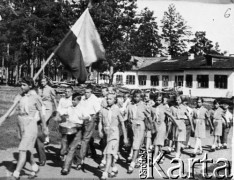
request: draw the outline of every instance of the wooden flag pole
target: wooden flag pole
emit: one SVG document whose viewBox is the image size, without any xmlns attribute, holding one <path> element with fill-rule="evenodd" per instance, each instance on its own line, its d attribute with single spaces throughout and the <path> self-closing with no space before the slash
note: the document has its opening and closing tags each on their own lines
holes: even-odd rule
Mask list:
<svg viewBox="0 0 234 180">
<path fill-rule="evenodd" d="M 72 32 L 70 29 L 69 31 L 63 39 L 59 44 L 54 50 L 51 54 L 43 64 L 37 73 L 34 75 L 33 80 L 35 81 L 40 74 L 52 58 L 58 50 L 59 49 L 61 45 L 66 39 L 70 34 Z M 14 103 L 8 110 L 0 119 L 0 127 L 2 124 L 8 117 L 14 109 L 15 109 L 19 102 L 21 98 L 19 98 L 18 101 L 14 102 Z"/>
</svg>

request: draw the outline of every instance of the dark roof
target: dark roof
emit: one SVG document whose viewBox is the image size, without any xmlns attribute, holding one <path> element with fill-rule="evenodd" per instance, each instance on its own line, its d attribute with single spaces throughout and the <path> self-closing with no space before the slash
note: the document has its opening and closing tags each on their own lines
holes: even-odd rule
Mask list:
<svg viewBox="0 0 234 180">
<path fill-rule="evenodd" d="M 207 55 L 203 56 L 197 56 L 193 59 L 189 59 L 188 56 L 186 56 L 175 58 L 168 60 L 167 57 L 162 57 L 158 58 L 158 60 L 148 65 L 144 66 L 144 62 L 139 68 L 137 68 L 131 70 L 148 71 L 180 71 L 187 70 L 192 69 L 190 70 L 201 69 L 208 69 L 212 70 L 219 69 L 225 69 L 234 70 L 234 57 L 223 56 L 219 55 Z"/>
</svg>

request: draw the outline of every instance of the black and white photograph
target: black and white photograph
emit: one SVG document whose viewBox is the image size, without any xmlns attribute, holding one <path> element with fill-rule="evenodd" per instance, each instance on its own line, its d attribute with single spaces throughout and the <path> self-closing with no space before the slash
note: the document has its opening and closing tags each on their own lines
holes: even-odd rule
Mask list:
<svg viewBox="0 0 234 180">
<path fill-rule="evenodd" d="M 98 179 L 102 180 L 117 179 L 194 179 L 198 180 L 213 179 L 234 179 L 233 154 L 234 134 L 233 130 L 234 110 L 234 0 L 34 0 L 0 0 L 0 180 L 20 180 L 33 179 L 38 180 L 61 179 Z"/>
</svg>

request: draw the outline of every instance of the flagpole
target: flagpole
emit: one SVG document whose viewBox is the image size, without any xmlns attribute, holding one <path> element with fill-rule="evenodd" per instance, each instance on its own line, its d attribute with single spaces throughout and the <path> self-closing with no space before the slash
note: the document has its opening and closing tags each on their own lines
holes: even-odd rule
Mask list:
<svg viewBox="0 0 234 180">
<path fill-rule="evenodd" d="M 62 43 L 63 45 L 63 43 L 66 39 L 71 33 L 72 32 L 70 29 L 69 31 L 65 36 L 61 42 L 59 44 L 50 55 L 45 62 L 34 76 L 33 78 L 34 82 L 43 70 L 45 67 L 49 62 L 61 46 Z"/>
<path fill-rule="evenodd" d="M 61 46 L 61 45 L 66 39 L 70 34 L 72 32 L 71 29 L 70 29 L 68 33 L 67 33 L 63 39 L 50 55 L 45 62 L 34 76 L 33 78 L 34 82 L 43 70 L 45 67 L 49 62 Z M 0 127 L 1 125 L 8 117 L 11 113 L 16 107 L 21 98 L 19 98 L 18 101 L 14 102 L 14 103 L 8 110 L 0 119 Z"/>
</svg>

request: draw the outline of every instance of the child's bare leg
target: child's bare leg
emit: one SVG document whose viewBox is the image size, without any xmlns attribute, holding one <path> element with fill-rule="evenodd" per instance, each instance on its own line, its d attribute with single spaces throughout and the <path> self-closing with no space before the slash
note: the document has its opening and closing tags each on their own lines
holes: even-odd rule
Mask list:
<svg viewBox="0 0 234 180">
<path fill-rule="evenodd" d="M 107 154 L 106 157 L 107 157 L 106 162 L 106 166 L 101 178 L 102 179 L 107 179 L 108 177 L 108 173 L 112 163 L 112 155 L 111 154 Z"/>
<path fill-rule="evenodd" d="M 214 135 L 213 143 L 212 148 L 213 149 L 215 149 L 216 146 L 217 136 Z"/>
<path fill-rule="evenodd" d="M 17 164 L 17 166 L 13 174 L 14 177 L 19 177 L 20 173 L 24 166 L 25 165 L 27 152 L 25 151 L 19 151 L 19 158 Z"/>
</svg>

